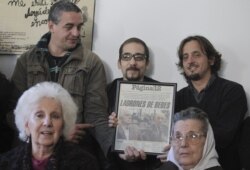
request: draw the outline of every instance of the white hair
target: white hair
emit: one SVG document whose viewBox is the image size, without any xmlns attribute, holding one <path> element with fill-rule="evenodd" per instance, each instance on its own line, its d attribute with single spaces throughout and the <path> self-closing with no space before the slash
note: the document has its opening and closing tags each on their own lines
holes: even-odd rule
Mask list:
<svg viewBox="0 0 250 170">
<path fill-rule="evenodd" d="M 68 136 L 70 130 L 73 128 L 76 121 L 78 108 L 77 107 L 67 90 L 66 90 L 59 84 L 52 82 L 41 82 L 43 83 L 39 83 L 25 91 L 19 99 L 16 108 L 14 112 L 15 116 L 15 122 L 19 132 L 19 137 L 22 141 L 26 141 L 27 140 L 29 136 L 26 134 L 25 129 L 25 125 L 27 122 L 32 113 L 31 112 L 32 108 L 39 103 L 40 100 L 45 97 L 53 98 L 54 99 L 61 104 L 64 124 L 63 127 L 63 135 L 64 137 Z"/>
</svg>

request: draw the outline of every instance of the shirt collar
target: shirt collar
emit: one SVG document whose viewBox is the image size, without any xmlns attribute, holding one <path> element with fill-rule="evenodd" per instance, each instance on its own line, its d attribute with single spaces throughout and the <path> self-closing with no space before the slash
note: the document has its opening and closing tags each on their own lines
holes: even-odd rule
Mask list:
<svg viewBox="0 0 250 170">
<path fill-rule="evenodd" d="M 212 74 L 205 88 L 203 89 L 199 92 L 197 91 L 190 80 L 188 81 L 189 87 L 189 88 L 192 92 L 195 98 L 198 103 L 202 100 L 205 94 L 205 93 L 210 86 L 212 85 L 216 78 L 217 77 L 213 74 Z"/>
<path fill-rule="evenodd" d="M 216 77 L 214 74 L 212 74 L 205 88 L 201 90 L 201 92 L 208 89 L 213 83 L 215 81 Z M 192 89 L 192 90 L 197 92 L 198 94 L 198 92 L 193 85 L 191 81 L 192 80 L 188 80 L 189 88 Z"/>
</svg>

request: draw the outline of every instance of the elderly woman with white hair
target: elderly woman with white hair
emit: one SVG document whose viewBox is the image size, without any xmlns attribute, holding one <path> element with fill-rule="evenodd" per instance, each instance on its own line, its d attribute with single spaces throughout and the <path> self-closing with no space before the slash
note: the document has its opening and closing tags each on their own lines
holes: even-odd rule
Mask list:
<svg viewBox="0 0 250 170">
<path fill-rule="evenodd" d="M 16 148 L 0 156 L 0 169 L 3 170 L 52 170 L 56 169 L 65 170 L 97 170 L 95 159 L 91 155 L 80 148 L 75 144 L 65 140 L 75 123 L 77 114 L 77 107 L 69 93 L 57 83 L 47 82 L 43 82 L 32 87 L 23 93 L 18 102 L 15 111 L 15 122 L 19 133 L 19 137 L 24 143 Z"/>
<path fill-rule="evenodd" d="M 218 155 L 215 149 L 215 144 L 213 132 L 206 113 L 197 108 L 191 107 L 175 114 L 174 117 L 172 132 L 171 147 L 167 156 L 168 161 L 161 166 L 160 170 L 223 170 L 218 162 Z"/>
</svg>

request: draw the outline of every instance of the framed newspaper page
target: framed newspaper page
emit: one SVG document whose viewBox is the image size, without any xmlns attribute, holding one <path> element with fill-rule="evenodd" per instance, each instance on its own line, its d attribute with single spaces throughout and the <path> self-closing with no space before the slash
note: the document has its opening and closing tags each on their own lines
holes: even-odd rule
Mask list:
<svg viewBox="0 0 250 170">
<path fill-rule="evenodd" d="M 128 146 L 132 146 L 138 149 L 138 150 L 142 149 L 148 154 L 161 154 L 165 145 L 170 143 L 170 136 L 172 117 L 174 110 L 175 96 L 177 87 L 176 83 L 161 83 L 139 82 L 123 81 L 119 81 L 117 87 L 116 110 L 117 115 L 118 119 L 118 124 L 116 128 L 115 140 L 114 145 L 114 151 L 121 152 Z"/>
</svg>

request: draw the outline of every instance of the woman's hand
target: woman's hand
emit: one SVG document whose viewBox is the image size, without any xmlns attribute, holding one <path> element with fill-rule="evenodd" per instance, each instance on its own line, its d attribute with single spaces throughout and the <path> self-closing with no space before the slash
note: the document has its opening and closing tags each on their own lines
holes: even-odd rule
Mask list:
<svg viewBox="0 0 250 170">
<path fill-rule="evenodd" d="M 124 151 L 124 154 L 119 154 L 119 156 L 120 158 L 129 162 L 134 162 L 138 160 L 144 160 L 146 159 L 146 155 L 144 151 L 142 150 L 139 151 L 135 148 L 131 146 L 127 146 Z"/>
<path fill-rule="evenodd" d="M 116 127 L 118 124 L 118 120 L 116 116 L 116 113 L 114 112 L 113 111 L 109 117 L 108 123 L 109 127 Z"/>
</svg>

